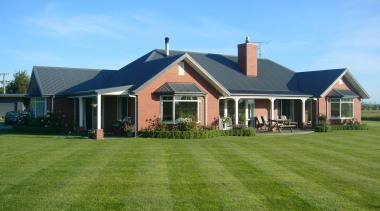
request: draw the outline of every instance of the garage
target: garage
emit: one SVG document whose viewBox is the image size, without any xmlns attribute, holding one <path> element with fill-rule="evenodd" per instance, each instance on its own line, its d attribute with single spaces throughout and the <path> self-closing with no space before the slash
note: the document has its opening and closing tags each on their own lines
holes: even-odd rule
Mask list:
<svg viewBox="0 0 380 211">
<path fill-rule="evenodd" d="M 27 99 L 25 94 L 0 94 L 0 117 L 4 117 L 6 113 L 6 112 L 10 111 L 25 110 L 26 108 L 27 103 Z"/>
</svg>

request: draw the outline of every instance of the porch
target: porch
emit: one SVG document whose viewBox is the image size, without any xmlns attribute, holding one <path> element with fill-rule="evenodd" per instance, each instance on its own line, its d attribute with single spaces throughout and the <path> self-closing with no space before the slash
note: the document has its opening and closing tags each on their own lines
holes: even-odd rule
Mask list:
<svg viewBox="0 0 380 211">
<path fill-rule="evenodd" d="M 317 98 L 301 97 L 302 98 L 289 97 L 254 97 L 256 98 L 248 97 L 228 97 L 219 99 L 219 112 L 220 120 L 219 129 L 225 129 L 237 125 L 242 125 L 253 128 L 259 128 L 260 126 L 257 121 L 257 118 L 265 117 L 269 120 L 278 120 L 282 117 L 286 117 L 288 121 L 295 122 L 297 123 L 297 128 L 301 128 L 314 127 L 317 122 L 318 111 L 317 108 Z M 226 124 L 226 120 L 230 122 Z"/>
</svg>

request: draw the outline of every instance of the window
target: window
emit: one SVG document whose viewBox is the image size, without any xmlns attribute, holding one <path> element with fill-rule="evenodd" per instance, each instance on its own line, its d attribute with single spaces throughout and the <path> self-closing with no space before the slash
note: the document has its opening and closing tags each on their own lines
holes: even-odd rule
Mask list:
<svg viewBox="0 0 380 211">
<path fill-rule="evenodd" d="M 294 115 L 294 100 L 280 99 L 278 100 L 277 101 L 277 109 L 278 117 L 285 116 L 290 119 L 293 119 Z"/>
<path fill-rule="evenodd" d="M 36 117 L 43 116 L 45 114 L 46 110 L 46 102 L 45 98 L 41 97 L 37 97 L 35 98 L 31 98 L 30 105 L 30 109 L 32 113 L 32 116 Z"/>
<path fill-rule="evenodd" d="M 331 114 L 331 118 L 337 118 L 335 119 L 342 118 L 353 118 L 353 99 L 347 99 L 331 98 L 330 100 Z"/>
<path fill-rule="evenodd" d="M 178 75 L 184 75 L 185 73 L 184 66 L 184 62 L 179 62 L 178 67 Z"/>
<path fill-rule="evenodd" d="M 161 99 L 161 112 L 162 120 L 171 123 L 175 123 L 177 118 L 196 117 L 200 122 L 200 101 L 197 96 L 162 96 Z"/>
</svg>

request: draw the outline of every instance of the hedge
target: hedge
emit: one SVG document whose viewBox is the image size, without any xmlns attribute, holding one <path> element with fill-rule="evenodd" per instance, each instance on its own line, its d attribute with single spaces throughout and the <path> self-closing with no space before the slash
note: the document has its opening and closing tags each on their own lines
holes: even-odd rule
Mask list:
<svg viewBox="0 0 380 211">
<path fill-rule="evenodd" d="M 362 124 L 358 124 L 346 125 L 334 125 L 332 126 L 333 130 L 368 130 L 368 125 L 363 123 Z"/>
<path fill-rule="evenodd" d="M 368 130 L 368 125 L 363 123 L 361 124 L 343 125 L 330 125 L 326 126 L 320 125 L 315 128 L 315 132 L 332 132 L 334 130 Z"/>
<path fill-rule="evenodd" d="M 213 138 L 221 136 L 255 136 L 256 134 L 256 130 L 254 129 L 234 129 L 230 130 L 208 130 L 186 131 L 140 131 L 139 134 L 140 137 L 149 138 L 157 138 L 178 139 L 200 139 Z"/>
<path fill-rule="evenodd" d="M 320 125 L 321 126 L 316 126 L 315 131 L 316 132 L 332 132 L 332 126 L 328 126 Z"/>
<path fill-rule="evenodd" d="M 36 134 L 61 134 L 63 133 L 61 129 L 59 129 L 48 127 L 38 127 L 22 126 L 18 126 L 14 125 L 16 126 L 12 126 L 12 130 L 15 132 L 21 133 Z"/>
</svg>

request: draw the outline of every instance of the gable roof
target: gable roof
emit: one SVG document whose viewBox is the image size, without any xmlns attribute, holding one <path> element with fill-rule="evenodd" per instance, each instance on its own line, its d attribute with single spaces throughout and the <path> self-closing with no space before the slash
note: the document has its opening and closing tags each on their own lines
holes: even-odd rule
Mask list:
<svg viewBox="0 0 380 211">
<path fill-rule="evenodd" d="M 331 70 L 321 70 L 317 71 L 301 72 L 297 73 L 296 75 L 298 83 L 299 89 L 306 93 L 312 94 L 314 96 L 321 96 L 339 77 L 344 73 L 346 69 L 333 69 Z"/>
<path fill-rule="evenodd" d="M 297 82 L 294 78 L 295 72 L 272 61 L 267 59 L 258 59 L 258 77 L 247 77 L 239 68 L 237 56 L 231 56 L 216 54 L 192 52 L 176 51 L 170 51 L 170 55 L 177 55 L 185 53 L 195 60 L 195 62 L 205 69 L 221 86 L 228 90 L 230 94 L 243 92 L 254 94 L 263 90 L 286 94 L 293 93 L 300 93 L 298 89 Z M 157 59 L 165 57 L 164 50 L 160 49 L 156 49 L 150 59 Z"/>
<path fill-rule="evenodd" d="M 94 89 L 101 88 L 104 80 L 108 79 L 115 71 L 113 70 L 88 69 L 78 68 L 49 67 L 40 66 L 34 66 L 31 80 L 28 91 L 28 94 L 33 96 L 42 95 L 63 95 L 77 92 L 81 91 L 90 90 Z"/>
<path fill-rule="evenodd" d="M 340 68 L 342 69 L 321 70 L 317 71 L 301 72 L 297 73 L 297 77 L 299 89 L 306 93 L 310 93 L 314 96 L 318 97 L 326 95 L 330 91 L 332 86 L 340 79 L 345 77 L 348 81 L 353 87 L 360 97 L 364 99 L 368 99 L 369 95 L 346 68 Z"/>
</svg>

